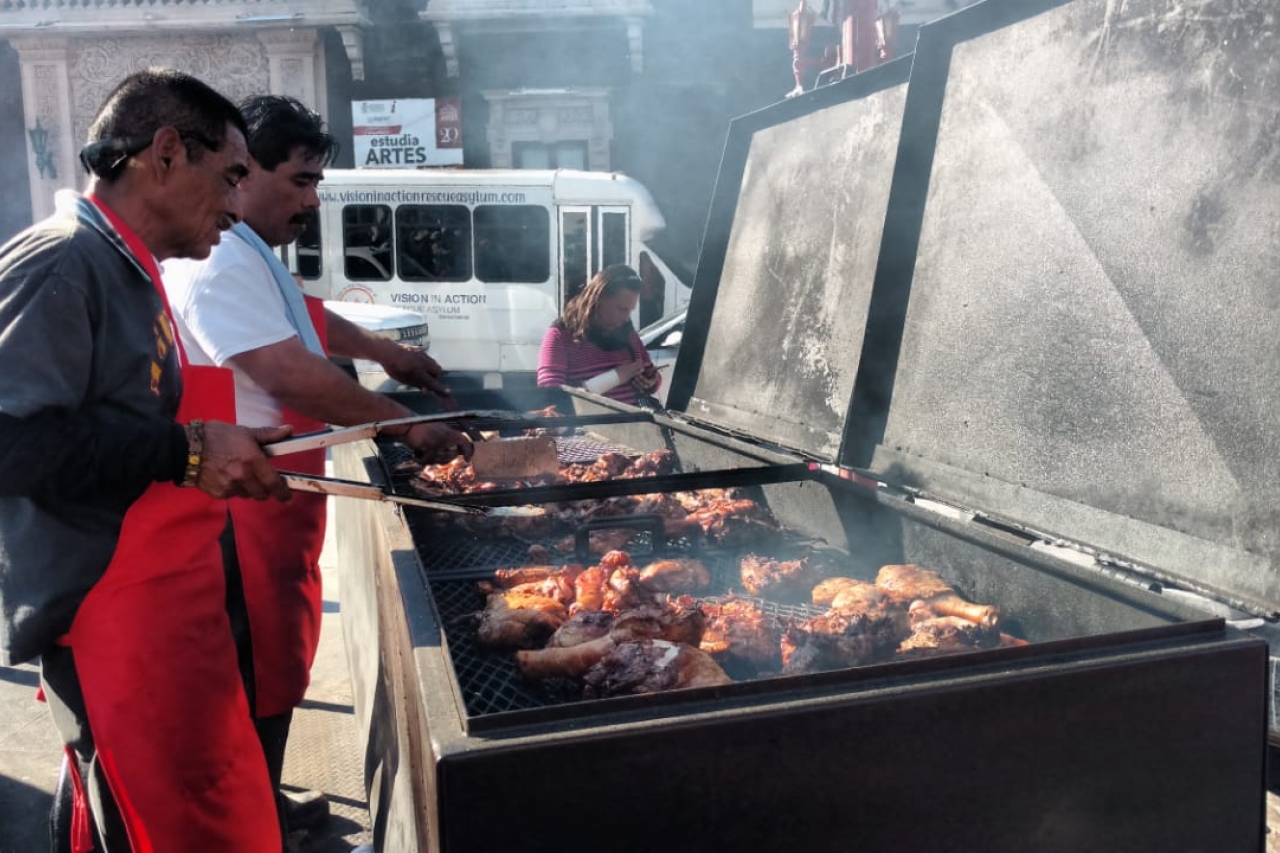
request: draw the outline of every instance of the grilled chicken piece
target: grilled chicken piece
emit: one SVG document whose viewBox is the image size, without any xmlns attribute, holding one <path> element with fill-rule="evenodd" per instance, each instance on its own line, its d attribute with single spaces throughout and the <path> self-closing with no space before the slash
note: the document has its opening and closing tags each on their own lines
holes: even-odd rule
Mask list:
<svg viewBox="0 0 1280 853">
<path fill-rule="evenodd" d="M 660 640 L 642 640 L 617 644 L 586 672 L 584 693 L 589 697 L 602 697 L 650 693 L 674 689 L 725 684 L 732 681 L 709 655 L 692 646 Z"/>
<path fill-rule="evenodd" d="M 572 604 L 575 599 L 575 580 L 584 570 L 581 565 L 569 564 L 560 568 L 542 566 L 496 571 L 493 581 L 482 581 L 478 585 L 482 592 L 491 593 L 496 587 L 509 589 L 510 591 L 552 598 L 566 605 Z"/>
<path fill-rule="evenodd" d="M 632 477 L 664 476 L 673 472 L 676 467 L 674 453 L 667 449 L 659 449 L 642 455 L 633 460 L 625 474 Z"/>
<path fill-rule="evenodd" d="M 551 636 L 547 642 L 547 648 L 565 648 L 588 642 L 607 635 L 614 624 L 615 614 L 597 609 L 580 609 L 570 615 Z"/>
<path fill-rule="evenodd" d="M 777 532 L 777 524 L 763 507 L 751 499 L 711 501 L 691 512 L 682 520 L 668 519 L 664 525 L 669 536 L 681 536 L 700 532 L 705 538 L 723 545 L 740 547 L 759 540 Z"/>
<path fill-rule="evenodd" d="M 575 578 L 575 600 L 570 611 L 575 613 L 581 610 L 597 611 L 603 609 L 605 597 L 605 588 L 610 572 L 597 565 L 586 569 Z"/>
<path fill-rule="evenodd" d="M 568 607 L 574 602 L 576 596 L 574 583 L 572 579 L 563 575 L 553 575 L 541 581 L 522 584 L 512 587 L 510 591 L 549 598 L 557 601 Z"/>
<path fill-rule="evenodd" d="M 603 609 L 617 612 L 655 604 L 655 597 L 642 587 L 639 581 L 641 573 L 632 566 L 614 569 L 604 586 Z"/>
<path fill-rule="evenodd" d="M 539 646 L 569 617 L 564 604 L 551 598 L 515 591 L 502 591 L 491 594 L 481 615 L 477 635 L 478 644 L 490 648 L 534 648 Z"/>
<path fill-rule="evenodd" d="M 699 560 L 688 558 L 677 558 L 656 561 L 649 564 L 640 573 L 639 582 L 649 592 L 690 593 L 702 590 L 711 584 L 711 576 L 705 565 Z"/>
<path fill-rule="evenodd" d="M 878 603 L 886 597 L 885 593 L 873 584 L 847 577 L 832 577 L 819 582 L 811 591 L 811 601 L 816 606 L 830 608 L 837 597 L 844 596 L 843 601 L 848 604 L 854 601 L 865 601 L 869 604 Z"/>
<path fill-rule="evenodd" d="M 911 602 L 911 608 L 927 607 L 933 616 L 958 616 L 986 628 L 993 628 L 998 625 L 1000 616 L 999 609 L 993 605 L 974 604 L 963 599 L 937 574 L 912 564 L 883 566 L 877 575 L 876 585 L 895 598 Z"/>
<path fill-rule="evenodd" d="M 617 645 L 608 633 L 592 640 L 566 647 L 552 647 L 516 652 L 516 666 L 522 677 L 531 681 L 553 678 L 580 678 L 604 658 Z"/>
<path fill-rule="evenodd" d="M 740 567 L 742 587 L 749 593 L 779 601 L 798 602 L 807 600 L 814 586 L 822 577 L 820 570 L 804 557 L 795 560 L 781 561 L 752 554 L 742 557 Z"/>
<path fill-rule="evenodd" d="M 900 643 L 899 651 L 905 653 L 941 654 L 962 652 L 995 647 L 1001 645 L 1001 634 L 992 627 L 985 627 L 963 618 L 955 616 L 938 616 L 914 621 L 911 635 Z"/>
<path fill-rule="evenodd" d="M 669 599 L 660 606 L 644 607 L 618 614 L 614 621 L 610 634 L 616 642 L 653 638 L 697 646 L 701 641 L 706 626 L 706 617 L 701 608 L 688 595 L 673 599 Z"/>
<path fill-rule="evenodd" d="M 495 588 L 509 589 L 521 584 L 535 582 L 543 580 L 559 571 L 562 567 L 555 565 L 532 565 L 509 569 L 499 569 L 494 572 L 492 584 Z"/>
<path fill-rule="evenodd" d="M 523 676 L 529 679 L 556 677 L 581 677 L 617 644 L 652 639 L 695 645 L 701 640 L 705 620 L 702 612 L 689 601 L 672 601 L 661 607 L 648 607 L 617 614 L 605 633 L 581 643 L 567 647 L 553 645 L 569 622 L 553 637 L 547 648 L 516 652 L 517 667 Z M 595 626 L 603 625 L 603 620 L 597 620 Z"/>
<path fill-rule="evenodd" d="M 868 664 L 887 657 L 910 632 L 906 611 L 900 606 L 887 601 L 862 610 L 856 610 L 852 607 L 842 610 L 832 609 L 821 615 L 787 627 L 782 636 L 781 647 L 784 674 L 796 674 Z"/>
<path fill-rule="evenodd" d="M 742 663 L 756 670 L 777 669 L 780 664 L 781 625 L 776 618 L 768 615 L 756 604 L 744 599 L 730 598 L 717 603 L 703 603 L 702 609 L 706 617 L 706 624 L 700 645 L 701 650 L 729 662 Z"/>
</svg>

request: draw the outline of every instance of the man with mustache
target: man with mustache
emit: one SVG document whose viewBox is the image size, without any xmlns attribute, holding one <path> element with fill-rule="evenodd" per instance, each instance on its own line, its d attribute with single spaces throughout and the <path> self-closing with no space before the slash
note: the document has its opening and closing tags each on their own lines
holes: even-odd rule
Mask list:
<svg viewBox="0 0 1280 853">
<path fill-rule="evenodd" d="M 41 659 L 42 685 L 77 782 L 77 849 L 89 849 L 86 800 L 107 851 L 277 852 L 274 804 L 267 769 L 248 715 L 227 618 L 219 545 L 229 496 L 288 499 L 289 490 L 258 444 L 285 438 L 288 429 L 248 430 L 235 426 L 229 374 L 192 365 L 174 335 L 156 260 L 205 256 L 241 214 L 240 182 L 250 169 L 243 118 L 233 104 L 195 77 L 169 69 L 149 69 L 126 77 L 109 95 L 90 127 L 80 160 L 91 176 L 85 193 L 59 192 L 57 214 L 31 227 L 0 248 L 0 536 L 0 663 Z"/>
<path fill-rule="evenodd" d="M 244 218 L 204 262 L 166 263 L 164 277 L 182 339 L 194 361 L 230 367 L 235 378 L 239 423 L 256 426 L 291 424 L 297 433 L 322 429 L 325 424 L 348 425 L 409 417 L 414 413 L 389 397 L 366 390 L 326 358 L 327 353 L 377 361 L 397 381 L 447 395 L 438 364 L 424 352 L 381 338 L 323 309 L 321 301 L 307 298 L 272 249 L 297 240 L 309 215 L 320 205 L 316 188 L 338 147 L 319 115 L 294 98 L 259 95 L 239 105 L 246 119 L 251 172 L 244 182 Z M 321 599 L 319 560 L 325 529 L 325 497 L 298 493 L 286 508 L 232 502 L 223 543 L 232 620 L 251 709 L 278 791 L 292 711 L 303 700 L 320 633 Z M 441 423 L 388 428 L 423 456 L 440 462 L 471 450 L 467 437 Z M 327 806 L 304 810 L 283 795 L 279 798 L 282 833 L 288 834 L 290 812 L 296 828 L 327 815 Z M 314 474 L 324 473 L 324 450 L 281 457 L 282 468 Z"/>
</svg>

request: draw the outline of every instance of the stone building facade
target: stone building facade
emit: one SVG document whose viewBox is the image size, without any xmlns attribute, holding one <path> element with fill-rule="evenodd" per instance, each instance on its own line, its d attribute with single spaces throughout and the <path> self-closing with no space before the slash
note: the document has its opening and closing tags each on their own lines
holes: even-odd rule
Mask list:
<svg viewBox="0 0 1280 853">
<path fill-rule="evenodd" d="M 567 167 L 622 171 L 647 184 L 668 220 L 668 263 L 689 268 L 694 262 L 729 120 L 783 98 L 792 84 L 785 18 L 793 0 L 305 0 L 0 0 L 0 179 L 13 190 L 0 198 L 0 240 L 51 211 L 53 191 L 83 181 L 76 157 L 94 112 L 114 84 L 134 69 L 166 64 L 194 73 L 234 99 L 265 92 L 294 95 L 321 111 L 345 147 L 337 166 L 351 166 L 352 100 L 455 97 L 461 105 L 464 162 L 467 167 Z M 904 25 L 943 13 L 960 0 L 897 0 Z"/>
</svg>

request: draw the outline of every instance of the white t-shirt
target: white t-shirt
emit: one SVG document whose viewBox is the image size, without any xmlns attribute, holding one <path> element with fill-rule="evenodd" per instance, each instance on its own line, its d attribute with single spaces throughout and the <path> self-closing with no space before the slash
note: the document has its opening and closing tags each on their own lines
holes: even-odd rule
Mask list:
<svg viewBox="0 0 1280 853">
<path fill-rule="evenodd" d="M 272 426 L 282 423 L 281 405 L 241 371 L 228 364 L 229 359 L 244 352 L 298 337 L 289 320 L 284 300 L 265 260 L 246 242 L 228 231 L 206 260 L 171 259 L 164 262 L 162 277 L 183 345 L 191 364 L 231 367 L 235 382 L 237 422 L 246 426 Z"/>
</svg>

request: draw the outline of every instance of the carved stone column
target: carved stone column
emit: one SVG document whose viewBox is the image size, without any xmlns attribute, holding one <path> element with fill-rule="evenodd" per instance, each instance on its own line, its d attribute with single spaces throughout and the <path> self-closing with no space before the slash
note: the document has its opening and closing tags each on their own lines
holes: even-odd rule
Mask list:
<svg viewBox="0 0 1280 853">
<path fill-rule="evenodd" d="M 625 19 L 630 60 L 633 73 L 642 75 L 644 66 L 643 47 L 644 19 L 639 17 L 627 17 Z"/>
<path fill-rule="evenodd" d="M 435 21 L 434 26 L 437 33 L 442 54 L 446 64 L 446 76 L 456 78 L 459 74 L 459 64 L 455 36 L 452 24 L 447 21 Z"/>
<path fill-rule="evenodd" d="M 69 46 L 67 38 L 34 36 L 10 38 L 10 42 L 18 53 L 20 62 L 29 186 L 33 219 L 37 221 L 50 215 L 54 209 L 53 193 L 58 189 L 79 186 L 81 182 L 77 164 L 78 141 L 74 135 L 69 94 L 68 61 Z M 38 152 L 34 149 L 31 131 L 38 127 L 47 134 L 45 152 Z"/>
<path fill-rule="evenodd" d="M 269 92 L 296 97 L 323 115 L 328 115 L 327 94 L 323 57 L 323 44 L 314 28 L 274 28 L 258 30 L 256 36 L 266 49 L 269 71 Z"/>
</svg>

